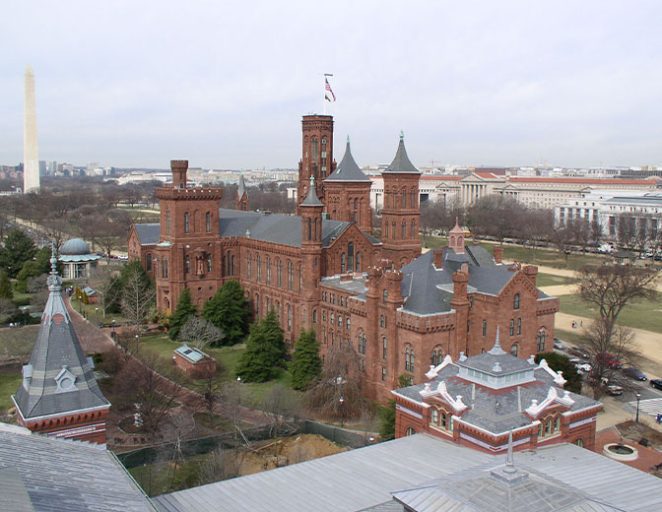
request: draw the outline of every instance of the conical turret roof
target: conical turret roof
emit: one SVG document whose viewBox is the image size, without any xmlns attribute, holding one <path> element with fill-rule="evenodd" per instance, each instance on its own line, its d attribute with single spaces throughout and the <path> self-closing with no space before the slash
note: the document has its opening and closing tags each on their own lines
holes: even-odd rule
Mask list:
<svg viewBox="0 0 662 512">
<path fill-rule="evenodd" d="M 14 396 L 15 402 L 24 419 L 61 414 L 111 405 L 99 390 L 93 371 L 93 365 L 86 357 L 81 347 L 62 296 L 62 280 L 55 269 L 57 260 L 54 249 L 51 261 L 52 270 L 48 279 L 49 295 L 41 320 L 41 327 L 28 364 L 23 367 L 23 382 Z"/>
<path fill-rule="evenodd" d="M 334 172 L 325 179 L 325 181 L 338 182 L 370 182 L 371 180 L 364 174 L 355 161 L 351 152 L 350 141 L 348 136 L 346 147 L 346 150 L 342 160 Z"/>
<path fill-rule="evenodd" d="M 398 148 L 395 156 L 392 162 L 384 172 L 385 173 L 416 173 L 420 174 L 420 172 L 411 162 L 407 154 L 404 142 L 404 134 L 401 133 Z"/>
<path fill-rule="evenodd" d="M 307 196 L 301 204 L 301 206 L 323 206 L 323 203 L 319 199 L 316 193 L 315 186 L 315 178 L 311 174 L 309 188 Z"/>
<path fill-rule="evenodd" d="M 238 184 L 238 188 L 237 195 L 238 199 L 241 199 L 246 193 L 246 188 L 245 181 L 243 175 L 240 175 L 239 181 Z"/>
</svg>

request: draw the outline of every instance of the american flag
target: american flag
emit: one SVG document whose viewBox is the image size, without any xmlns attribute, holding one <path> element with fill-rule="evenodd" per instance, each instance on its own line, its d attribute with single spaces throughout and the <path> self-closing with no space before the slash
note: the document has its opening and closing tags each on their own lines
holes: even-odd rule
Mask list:
<svg viewBox="0 0 662 512">
<path fill-rule="evenodd" d="M 335 94 L 333 92 L 327 78 L 325 76 L 325 99 L 330 102 L 335 102 L 336 100 Z"/>
</svg>

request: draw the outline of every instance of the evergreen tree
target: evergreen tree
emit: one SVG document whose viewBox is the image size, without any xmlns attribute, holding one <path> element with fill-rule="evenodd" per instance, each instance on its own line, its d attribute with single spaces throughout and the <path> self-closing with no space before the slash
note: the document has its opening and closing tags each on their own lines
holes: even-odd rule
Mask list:
<svg viewBox="0 0 662 512">
<path fill-rule="evenodd" d="M 295 349 L 290 367 L 292 378 L 292 388 L 299 390 L 304 390 L 320 376 L 322 366 L 322 362 L 319 353 L 319 343 L 317 342 L 315 332 L 312 330 L 302 332 L 295 345 Z"/>
<path fill-rule="evenodd" d="M 16 286 L 16 290 L 22 293 L 27 293 L 27 284 L 30 278 L 38 277 L 40 275 L 49 273 L 51 269 L 50 261 L 51 255 L 51 249 L 48 247 L 44 247 L 38 250 L 34 258 L 25 262 L 24 263 L 16 277 L 17 281 Z M 58 263 L 59 272 L 61 272 L 61 263 Z"/>
<path fill-rule="evenodd" d="M 0 299 L 9 299 L 9 300 L 13 299 L 13 292 L 11 283 L 7 274 L 4 270 L 0 270 Z"/>
<path fill-rule="evenodd" d="M 379 406 L 380 426 L 380 435 L 383 440 L 388 440 L 396 438 L 395 437 L 396 404 L 395 400 L 391 399 L 386 406 Z"/>
<path fill-rule="evenodd" d="M 168 333 L 170 339 L 174 340 L 178 338 L 181 329 L 186 323 L 190 317 L 195 315 L 197 311 L 195 306 L 192 303 L 190 292 L 189 288 L 185 288 L 181 294 L 176 308 L 170 320 L 170 327 Z"/>
<path fill-rule="evenodd" d="M 248 303 L 244 296 L 244 292 L 238 281 L 234 280 L 230 280 L 223 285 L 217 292 L 212 299 L 205 304 L 203 314 L 204 318 L 220 329 L 225 333 L 224 344 L 231 345 L 241 342 L 246 334 L 248 324 L 249 314 Z"/>
<path fill-rule="evenodd" d="M 19 229 L 12 229 L 7 234 L 0 249 L 0 268 L 5 269 L 11 278 L 16 277 L 25 262 L 31 260 L 35 255 L 37 250 L 32 240 L 26 233 Z"/>
<path fill-rule="evenodd" d="M 241 357 L 237 369 L 237 375 L 247 382 L 265 382 L 276 377 L 283 365 L 286 352 L 282 329 L 273 310 L 262 320 L 252 326 L 246 345 L 246 350 Z"/>
<path fill-rule="evenodd" d="M 582 382 L 582 378 L 574 364 L 570 360 L 568 356 L 555 352 L 548 352 L 544 353 L 540 353 L 535 356 L 535 362 L 539 363 L 541 359 L 545 359 L 552 370 L 563 372 L 563 377 L 567 382 L 564 388 L 572 392 L 581 393 Z"/>
</svg>

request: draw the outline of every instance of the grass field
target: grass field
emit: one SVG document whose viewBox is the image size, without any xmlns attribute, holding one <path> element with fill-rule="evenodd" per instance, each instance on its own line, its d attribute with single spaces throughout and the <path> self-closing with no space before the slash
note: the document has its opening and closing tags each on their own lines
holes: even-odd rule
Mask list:
<svg viewBox="0 0 662 512">
<path fill-rule="evenodd" d="M 542 273 L 537 273 L 537 287 L 551 286 L 571 284 L 577 282 L 577 279 L 572 278 L 563 276 L 557 276 L 552 274 Z"/>
<path fill-rule="evenodd" d="M 0 329 L 0 361 L 9 360 L 16 358 L 23 360 L 27 359 L 32 350 L 35 341 L 40 327 L 39 325 L 32 325 L 16 328 L 4 328 Z"/>
<path fill-rule="evenodd" d="M 624 308 L 618 319 L 618 324 L 629 327 L 636 328 L 662 333 L 662 304 L 660 301 L 662 298 L 662 294 L 658 294 L 655 300 L 642 300 L 634 301 Z M 577 295 L 560 296 L 561 306 L 561 312 L 569 314 L 591 318 L 596 316 L 597 311 L 594 307 L 587 304 Z"/>
<path fill-rule="evenodd" d="M 4 415 L 9 408 L 13 406 L 13 403 L 10 396 L 15 393 L 19 386 L 22 378 L 21 375 L 20 367 L 16 366 L 12 366 L 10 367 L 6 367 L 0 370 L 0 416 Z"/>
</svg>

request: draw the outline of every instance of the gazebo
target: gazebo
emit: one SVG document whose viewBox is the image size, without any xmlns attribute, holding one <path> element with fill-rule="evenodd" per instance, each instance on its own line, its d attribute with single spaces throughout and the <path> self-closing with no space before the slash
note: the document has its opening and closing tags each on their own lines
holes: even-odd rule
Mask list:
<svg viewBox="0 0 662 512">
<path fill-rule="evenodd" d="M 98 254 L 91 253 L 89 246 L 85 241 L 79 238 L 75 238 L 67 241 L 63 244 L 60 250 L 59 260 L 63 266 L 63 279 L 84 279 L 88 277 L 92 268 L 96 267 L 97 261 L 101 258 Z"/>
</svg>

